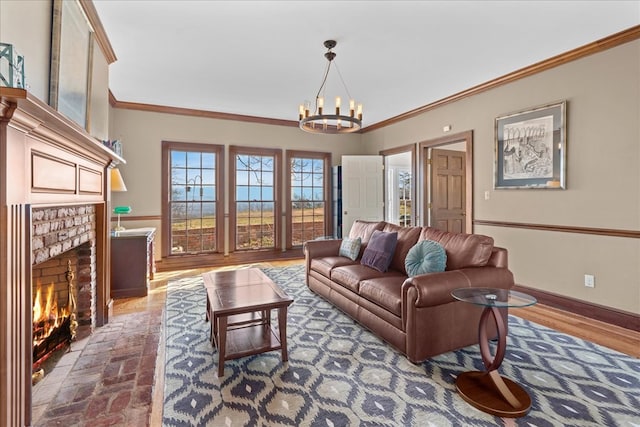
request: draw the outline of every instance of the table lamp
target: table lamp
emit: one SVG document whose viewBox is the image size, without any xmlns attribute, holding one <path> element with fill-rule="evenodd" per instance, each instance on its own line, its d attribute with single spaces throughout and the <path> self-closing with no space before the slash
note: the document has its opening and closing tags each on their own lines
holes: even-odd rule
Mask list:
<svg viewBox="0 0 640 427">
<path fill-rule="evenodd" d="M 110 172 L 111 182 L 111 192 L 126 192 L 127 189 L 121 174 L 118 168 L 111 168 Z M 120 214 L 128 214 L 132 211 L 130 206 L 118 206 L 113 209 L 113 213 L 118 215 L 117 227 L 113 230 L 117 232 L 125 230 L 125 228 L 121 226 L 120 221 Z"/>
<path fill-rule="evenodd" d="M 118 215 L 118 218 L 117 225 L 114 230 L 117 232 L 118 231 L 122 231 L 126 229 L 120 225 L 120 215 L 123 214 L 129 214 L 132 210 L 130 206 L 117 206 L 113 208 L 113 213 Z"/>
</svg>

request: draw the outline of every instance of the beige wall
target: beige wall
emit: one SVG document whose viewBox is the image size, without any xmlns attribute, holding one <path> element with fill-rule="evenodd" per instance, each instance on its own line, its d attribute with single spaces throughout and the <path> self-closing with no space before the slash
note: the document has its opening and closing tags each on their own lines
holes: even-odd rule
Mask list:
<svg viewBox="0 0 640 427">
<path fill-rule="evenodd" d="M 25 79 L 29 92 L 45 103 L 49 102 L 49 94 L 51 38 L 52 0 L 0 0 L 0 41 L 12 44 L 19 53 L 24 56 Z M 92 77 L 92 92 L 90 98 L 90 126 L 89 133 L 100 140 L 109 139 L 108 132 L 109 119 L 108 114 L 108 65 L 104 54 L 94 39 Z"/>
<path fill-rule="evenodd" d="M 473 177 L 474 219 L 484 220 L 628 230 L 640 230 L 640 77 L 640 41 L 634 41 L 431 111 L 411 119 L 364 135 L 364 143 L 376 147 L 373 151 L 443 137 L 442 126 L 452 125 L 454 132 L 474 130 Z M 476 226 L 473 231 L 493 236 L 497 244 L 509 248 L 510 266 L 519 284 L 635 313 L 640 313 L 640 239 L 620 238 L 484 226 Z M 494 138 L 494 119 L 503 114 L 553 102 L 564 99 L 568 102 L 567 127 L 567 190 L 493 190 Z M 595 274 L 596 284 L 594 289 L 584 287 L 584 274 Z M 485 201 L 484 192 L 490 191 L 490 199 Z"/>
<path fill-rule="evenodd" d="M 287 149 L 327 152 L 332 153 L 332 164 L 339 164 L 342 155 L 359 154 L 363 148 L 361 135 L 344 135 L 328 137 L 324 135 L 308 134 L 295 127 L 277 126 L 157 113 L 114 108 L 111 113 L 111 134 L 113 138 L 121 140 L 123 144 L 123 154 L 127 163 L 120 167 L 128 192 L 112 194 L 113 205 L 126 205 L 132 207 L 132 216 L 159 216 L 161 212 L 161 144 L 162 140 L 196 143 L 225 145 L 225 170 L 228 171 L 229 145 L 277 148 L 283 149 L 283 158 Z M 157 227 L 156 241 L 160 246 L 162 239 L 159 221 L 127 221 L 125 225 L 129 228 L 148 226 Z M 224 195 L 229 195 L 228 180 L 224 180 Z M 225 207 L 229 200 L 225 197 Z M 225 213 L 229 213 L 226 206 Z"/>
<path fill-rule="evenodd" d="M 44 0 L 22 1 L 16 0 L 0 0 L 0 41 L 11 44 L 24 57 L 25 67 L 25 80 L 31 93 L 44 102 L 48 102 L 51 35 L 51 22 L 52 0 Z"/>
</svg>

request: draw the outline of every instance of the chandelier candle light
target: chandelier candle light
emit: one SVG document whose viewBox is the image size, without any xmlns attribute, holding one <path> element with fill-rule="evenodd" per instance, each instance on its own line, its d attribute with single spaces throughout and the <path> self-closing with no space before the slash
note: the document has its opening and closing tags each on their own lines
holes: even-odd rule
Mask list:
<svg viewBox="0 0 640 427">
<path fill-rule="evenodd" d="M 356 103 L 350 95 L 336 64 L 336 69 L 349 98 L 349 115 L 341 114 L 341 97 L 336 95 L 335 102 L 335 114 L 324 114 L 324 91 L 331 66 L 337 54 L 331 50 L 338 44 L 333 40 L 326 40 L 323 45 L 329 50 L 323 55 L 327 58 L 328 64 L 322 82 L 315 99 L 315 107 L 312 114 L 310 102 L 299 105 L 299 127 L 303 130 L 312 133 L 334 134 L 355 132 L 361 129 L 362 125 L 362 104 L 358 104 L 356 110 Z"/>
</svg>

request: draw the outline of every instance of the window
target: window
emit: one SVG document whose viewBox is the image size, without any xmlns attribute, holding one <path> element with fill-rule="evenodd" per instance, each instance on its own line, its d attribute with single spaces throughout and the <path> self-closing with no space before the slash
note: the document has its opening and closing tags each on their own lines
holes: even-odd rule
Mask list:
<svg viewBox="0 0 640 427">
<path fill-rule="evenodd" d="M 287 164 L 289 175 L 287 193 L 288 247 L 301 246 L 305 241 L 328 235 L 331 229 L 331 216 L 330 209 L 331 205 L 329 200 L 331 156 L 329 153 L 306 152 L 300 151 L 287 151 Z"/>
<path fill-rule="evenodd" d="M 231 207 L 230 224 L 232 232 L 230 237 L 231 247 L 235 250 L 275 249 L 280 246 L 281 227 L 279 195 L 281 191 L 281 151 L 276 149 L 266 149 L 230 146 L 231 169 L 230 173 L 232 193 L 230 199 Z"/>
<path fill-rule="evenodd" d="M 163 238 L 163 256 L 168 255 L 200 254 L 218 252 L 222 252 L 222 186 L 217 185 L 222 181 L 222 160 L 224 147 L 216 145 L 181 143 L 163 141 L 163 209 L 162 222 L 163 236 L 169 236 L 168 239 Z"/>
<path fill-rule="evenodd" d="M 415 214 L 413 204 L 414 196 L 413 173 L 413 161 L 415 150 L 415 146 L 405 146 L 380 152 L 384 156 L 385 174 L 385 220 L 389 222 L 403 226 L 410 226 L 416 223 L 414 218 Z"/>
</svg>

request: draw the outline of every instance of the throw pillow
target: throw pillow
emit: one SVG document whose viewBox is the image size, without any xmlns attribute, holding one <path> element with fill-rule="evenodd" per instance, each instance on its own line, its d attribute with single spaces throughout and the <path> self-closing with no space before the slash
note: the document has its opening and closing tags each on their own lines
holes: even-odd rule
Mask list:
<svg viewBox="0 0 640 427">
<path fill-rule="evenodd" d="M 341 243 L 339 251 L 339 255 L 350 258 L 352 260 L 356 260 L 359 254 L 361 245 L 361 241 L 360 237 L 352 239 L 353 238 L 344 238 Z"/>
<path fill-rule="evenodd" d="M 412 277 L 423 274 L 437 272 L 441 272 L 445 271 L 447 258 L 446 252 L 442 245 L 437 242 L 430 240 L 422 240 L 414 245 L 409 251 L 405 259 L 405 266 L 408 276 Z"/>
<path fill-rule="evenodd" d="M 361 264 L 368 266 L 382 272 L 386 272 L 392 260 L 397 243 L 397 232 L 384 232 L 377 230 L 372 233 L 361 260 Z"/>
</svg>

